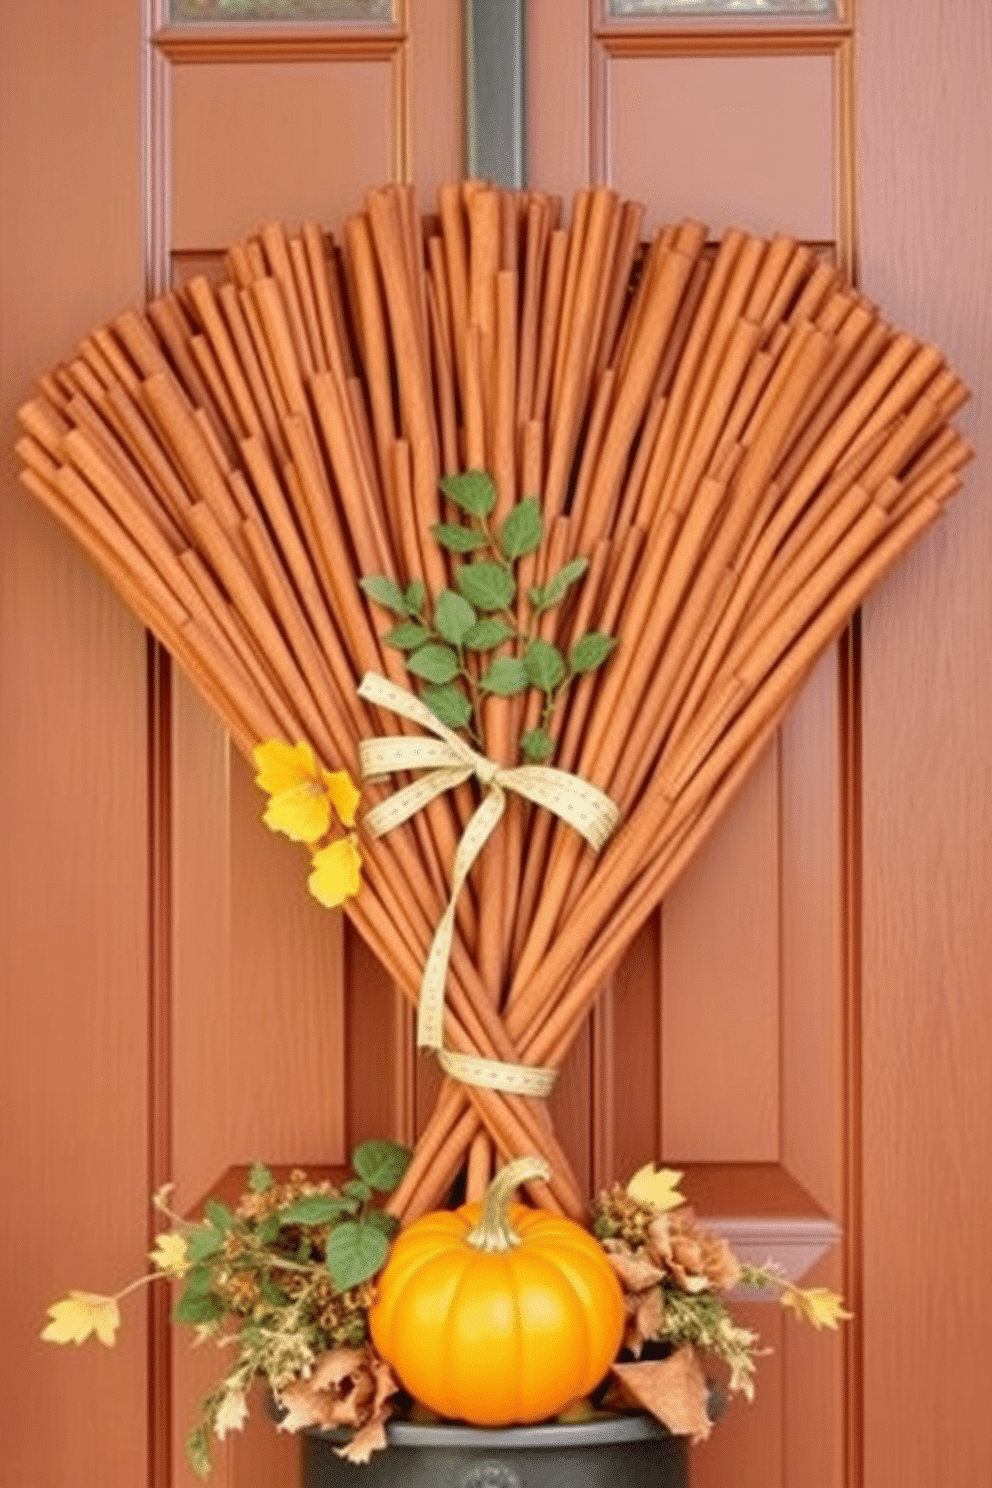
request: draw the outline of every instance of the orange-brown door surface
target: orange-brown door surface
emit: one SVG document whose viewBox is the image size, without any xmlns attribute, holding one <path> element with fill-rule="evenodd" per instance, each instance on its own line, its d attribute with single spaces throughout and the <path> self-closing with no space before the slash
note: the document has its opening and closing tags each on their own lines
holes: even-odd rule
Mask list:
<svg viewBox="0 0 992 1488">
<path fill-rule="evenodd" d="M 992 1482 L 981 1323 L 992 1311 L 983 1245 L 992 1217 L 983 1150 L 990 1124 L 992 800 L 992 626 L 989 605 L 989 205 L 984 186 L 992 39 L 983 0 L 936 8 L 927 0 L 860 0 L 859 6 L 759 5 L 757 18 L 696 0 L 528 0 L 528 179 L 565 195 L 594 178 L 648 203 L 648 228 L 671 215 L 792 233 L 837 255 L 896 320 L 939 342 L 978 395 L 965 423 L 980 452 L 963 499 L 824 661 L 728 817 L 617 971 L 555 1094 L 557 1124 L 590 1190 L 654 1156 L 687 1168 L 689 1193 L 756 1259 L 769 1252 L 845 1290 L 858 1315 L 844 1340 L 801 1335 L 761 1303 L 743 1309 L 770 1345 L 754 1407 L 739 1406 L 693 1459 L 696 1488 L 927 1488 Z M 0 18 L 0 321 L 4 451 L 0 556 L 0 980 L 3 1141 L 4 1474 L 40 1488 L 189 1484 L 181 1439 L 220 1360 L 171 1341 L 164 1305 L 131 1301 L 114 1351 L 55 1352 L 37 1339 L 46 1304 L 75 1284 L 108 1291 L 138 1268 L 154 1229 L 147 1195 L 167 1179 L 188 1207 L 238 1162 L 334 1163 L 367 1134 L 414 1137 L 435 1088 L 431 1067 L 413 1059 L 410 1019 L 364 946 L 300 892 L 298 856 L 260 827 L 257 792 L 218 724 L 69 541 L 14 484 L 14 411 L 35 377 L 113 311 L 216 264 L 223 247 L 269 218 L 338 224 L 368 184 L 413 177 L 423 209 L 462 165 L 461 4 L 454 0 L 328 0 L 324 22 L 247 24 L 217 0 L 80 7 L 40 0 Z M 297 1449 L 256 1414 L 247 1432 L 218 1450 L 214 1481 L 240 1488 L 292 1484 Z"/>
</svg>

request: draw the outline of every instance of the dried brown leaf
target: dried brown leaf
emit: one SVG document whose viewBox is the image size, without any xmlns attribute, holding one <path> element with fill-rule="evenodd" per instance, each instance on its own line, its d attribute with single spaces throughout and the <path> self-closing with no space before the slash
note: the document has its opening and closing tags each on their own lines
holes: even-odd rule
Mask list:
<svg viewBox="0 0 992 1488">
<path fill-rule="evenodd" d="M 288 1412 L 279 1425 L 283 1430 L 296 1431 L 308 1426 L 353 1426 L 361 1429 L 377 1418 L 384 1418 L 384 1402 L 398 1388 L 388 1367 L 372 1350 L 339 1348 L 321 1356 L 309 1378 L 284 1387 L 279 1394 L 279 1402 Z"/>
<path fill-rule="evenodd" d="M 655 1286 L 650 1291 L 626 1297 L 628 1314 L 623 1345 L 638 1359 L 644 1343 L 657 1337 L 664 1321 L 664 1301 L 662 1291 Z"/>
<path fill-rule="evenodd" d="M 662 1280 L 664 1273 L 644 1258 L 634 1254 L 619 1242 L 607 1242 L 605 1247 L 608 1260 L 628 1292 L 639 1293 L 654 1287 Z"/>
<path fill-rule="evenodd" d="M 705 1440 L 713 1427 L 707 1411 L 708 1393 L 704 1374 L 694 1349 L 687 1344 L 665 1360 L 612 1365 L 612 1371 L 632 1399 L 652 1414 L 675 1434 L 688 1435 L 695 1441 Z"/>
<path fill-rule="evenodd" d="M 283 1388 L 277 1395 L 277 1402 L 287 1412 L 279 1422 L 278 1429 L 291 1432 L 295 1432 L 311 1426 L 329 1427 L 338 1424 L 335 1414 L 337 1403 L 333 1396 L 323 1391 L 316 1391 L 309 1380 L 300 1380 Z"/>
<path fill-rule="evenodd" d="M 344 1446 L 335 1449 L 337 1455 L 354 1464 L 367 1464 L 374 1451 L 384 1449 L 388 1444 L 385 1428 L 385 1421 L 388 1415 L 388 1410 L 380 1414 L 376 1414 L 360 1428 Z"/>
<path fill-rule="evenodd" d="M 337 1348 L 326 1353 L 318 1360 L 310 1377 L 310 1383 L 316 1390 L 326 1390 L 338 1385 L 348 1377 L 358 1375 L 369 1366 L 369 1358 L 365 1351 L 360 1349 Z"/>
</svg>

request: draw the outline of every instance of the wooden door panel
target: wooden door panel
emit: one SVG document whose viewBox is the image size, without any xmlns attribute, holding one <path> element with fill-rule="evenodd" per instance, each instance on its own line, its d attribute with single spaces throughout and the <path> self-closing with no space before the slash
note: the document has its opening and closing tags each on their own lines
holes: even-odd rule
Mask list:
<svg viewBox="0 0 992 1488">
<path fill-rule="evenodd" d="M 852 1049 L 850 974 L 846 965 L 844 827 L 846 776 L 854 761 L 842 747 L 841 707 L 851 698 L 846 657 L 832 652 L 823 657 L 795 703 L 779 734 L 779 976 L 781 989 L 779 1118 L 781 1163 L 826 1215 L 844 1215 L 846 1170 L 845 1131 L 851 1116 L 845 1091 Z"/>
<path fill-rule="evenodd" d="M 778 745 L 773 739 L 747 781 L 730 816 L 704 846 L 667 897 L 662 913 L 660 994 L 662 1011 L 661 1134 L 665 1158 L 680 1162 L 775 1162 L 780 1151 L 779 1074 L 780 1002 L 778 951 L 779 923 Z"/>
<path fill-rule="evenodd" d="M 931 1483 L 978 1484 L 992 1481 L 992 1436 L 988 1415 L 988 1320 L 992 1313 L 992 1274 L 987 1263 L 992 1207 L 987 1148 L 992 1124 L 992 913 L 992 608 L 988 601 L 992 562 L 992 296 L 992 206 L 988 189 L 992 39 L 989 9 L 977 0 L 947 10 L 914 0 L 895 8 L 879 0 L 861 0 L 859 11 L 860 100 L 859 135 L 861 276 L 865 291 L 946 349 L 975 396 L 960 420 L 977 453 L 959 504 L 865 607 L 863 648 L 864 959 L 863 964 L 864 1412 L 865 1482 L 924 1488 Z M 947 1244 L 955 1246 L 955 1265 L 947 1266 Z"/>
<path fill-rule="evenodd" d="M 0 21 L 0 342 L 0 1122 L 0 1181 L 3 1209 L 0 1248 L 0 1311 L 4 1340 L 4 1480 L 41 1485 L 144 1482 L 146 1469 L 146 1315 L 140 1297 L 127 1310 L 127 1330 L 115 1351 L 100 1349 L 87 1361 L 38 1341 L 47 1306 L 74 1285 L 108 1289 L 142 1262 L 149 1234 L 146 1116 L 148 1093 L 148 839 L 146 757 L 146 644 L 141 628 L 71 540 L 16 482 L 14 414 L 40 370 L 63 358 L 94 323 L 141 293 L 141 220 L 137 191 L 140 127 L 139 18 L 131 0 L 80 10 L 44 0 L 35 5 L 4 7 Z"/>
<path fill-rule="evenodd" d="M 835 652 L 823 659 L 784 727 L 763 754 L 734 804 L 673 890 L 628 965 L 619 969 L 603 1016 L 613 1048 L 606 1082 L 592 1083 L 594 1125 L 607 1110 L 605 1177 L 619 1177 L 650 1156 L 687 1168 L 687 1187 L 705 1213 L 722 1218 L 739 1249 L 759 1262 L 771 1252 L 806 1268 L 838 1234 L 846 1209 L 847 982 L 843 915 L 844 769 L 842 719 L 847 675 Z M 694 28 L 667 21 L 609 22 L 598 4 L 549 5 L 537 0 L 531 10 L 531 65 L 544 81 L 531 106 L 532 170 L 548 169 L 554 188 L 570 191 L 588 174 L 649 203 L 648 226 L 694 214 L 716 235 L 730 224 L 761 232 L 787 231 L 850 259 L 843 170 L 845 37 L 716 24 Z M 844 1449 L 844 1354 L 838 1340 L 817 1351 L 794 1343 L 793 1330 L 770 1306 L 758 1302 L 743 1310 L 776 1353 L 762 1361 L 757 1404 L 734 1408 L 712 1442 L 693 1457 L 696 1483 L 810 1484 L 839 1488 Z M 582 142 L 557 127 L 561 111 L 586 125 Z M 838 1281 L 844 1258 L 838 1250 L 819 1264 Z"/>
<path fill-rule="evenodd" d="M 369 185 L 399 177 L 398 157 L 405 144 L 406 122 L 401 106 L 403 87 L 400 43 L 394 43 L 384 56 L 366 61 L 349 58 L 308 61 L 218 62 L 174 66 L 172 87 L 173 227 L 175 248 L 223 246 L 242 237 L 262 220 L 284 217 L 335 224 L 356 207 Z"/>
<path fill-rule="evenodd" d="M 410 1016 L 384 972 L 339 917 L 322 910 L 305 892 L 307 857 L 298 847 L 266 831 L 251 766 L 232 753 L 223 729 L 185 680 L 175 678 L 171 734 L 157 743 L 171 757 L 174 901 L 172 1102 L 157 1117 L 173 1131 L 173 1167 L 180 1205 L 196 1204 L 231 1166 L 254 1160 L 310 1166 L 343 1161 L 355 1141 L 390 1133 L 413 1140 L 420 1085 L 431 1076 L 414 1055 Z M 169 281 L 180 284 L 199 271 L 218 278 L 224 246 L 279 218 L 291 229 L 309 217 L 337 231 L 369 186 L 405 176 L 411 159 L 428 159 L 436 181 L 457 175 L 460 129 L 458 6 L 445 0 L 401 25 L 315 34 L 290 30 L 253 35 L 234 26 L 207 38 L 169 33 L 163 39 L 171 172 L 161 176 L 160 216 L 171 223 Z M 216 1478 L 233 1488 L 260 1488 L 298 1476 L 298 1443 L 256 1420 L 245 1435 L 217 1450 Z M 172 1344 L 174 1483 L 195 1482 L 182 1459 L 182 1439 L 222 1362 L 212 1350 L 191 1355 L 185 1337 Z"/>
<path fill-rule="evenodd" d="M 641 34 L 635 44 L 644 50 L 630 56 L 612 36 L 598 42 L 596 78 L 603 96 L 592 104 L 598 125 L 602 167 L 593 173 L 608 178 L 621 193 L 649 204 L 644 231 L 653 232 L 660 223 L 691 216 L 708 223 L 714 235 L 735 224 L 766 235 L 782 229 L 811 242 L 834 238 L 834 68 L 830 56 L 778 55 L 651 55 L 651 37 Z"/>
</svg>

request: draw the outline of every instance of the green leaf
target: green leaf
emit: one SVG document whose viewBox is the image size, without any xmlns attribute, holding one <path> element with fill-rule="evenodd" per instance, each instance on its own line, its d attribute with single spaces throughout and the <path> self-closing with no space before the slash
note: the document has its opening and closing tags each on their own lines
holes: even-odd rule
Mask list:
<svg viewBox="0 0 992 1488">
<path fill-rule="evenodd" d="M 207 1425 L 201 1424 L 189 1431 L 185 1439 L 185 1453 L 187 1461 L 196 1475 L 202 1479 L 209 1477 L 211 1472 L 210 1439 Z"/>
<path fill-rule="evenodd" d="M 326 1263 L 328 1271 L 338 1290 L 345 1291 L 370 1279 L 382 1266 L 387 1258 L 389 1247 L 388 1239 L 377 1226 L 359 1222 L 346 1222 L 334 1229 L 328 1238 Z"/>
<path fill-rule="evenodd" d="M 417 622 L 407 621 L 391 629 L 382 638 L 385 643 L 400 650 L 414 650 L 429 641 L 431 633 L 425 626 Z"/>
<path fill-rule="evenodd" d="M 498 536 L 501 549 L 511 561 L 533 552 L 539 547 L 543 533 L 543 525 L 539 500 L 534 497 L 528 497 L 513 507 L 501 525 Z"/>
<path fill-rule="evenodd" d="M 221 1299 L 212 1293 L 190 1293 L 187 1289 L 177 1301 L 172 1311 L 172 1321 L 194 1326 L 216 1321 L 224 1315 L 226 1309 Z"/>
<path fill-rule="evenodd" d="M 561 602 L 568 590 L 585 572 L 589 565 L 589 559 L 582 557 L 571 560 L 561 568 L 541 590 L 530 590 L 531 601 L 539 611 L 550 608 Z"/>
<path fill-rule="evenodd" d="M 362 1144 L 356 1148 L 352 1156 L 352 1165 L 355 1171 L 371 1188 L 388 1193 L 393 1191 L 399 1184 L 412 1158 L 412 1154 L 406 1146 L 387 1140 L 373 1140 Z"/>
<path fill-rule="evenodd" d="M 554 741 L 546 731 L 540 728 L 535 728 L 524 733 L 520 739 L 520 748 L 527 759 L 539 763 L 547 759 L 554 751 Z"/>
<path fill-rule="evenodd" d="M 565 676 L 565 662 L 559 650 L 546 640 L 538 638 L 530 643 L 523 658 L 527 676 L 531 684 L 547 693 L 552 692 Z"/>
<path fill-rule="evenodd" d="M 450 728 L 455 729 L 464 727 L 471 717 L 471 704 L 457 686 L 448 685 L 443 687 L 425 687 L 421 694 L 421 699 L 440 721 Z"/>
<path fill-rule="evenodd" d="M 359 1177 L 347 1181 L 342 1187 L 342 1193 L 360 1203 L 366 1203 L 371 1196 L 372 1191 L 368 1183 Z"/>
<path fill-rule="evenodd" d="M 426 596 L 426 589 L 422 580 L 414 579 L 409 584 L 403 597 L 406 611 L 413 616 L 418 616 L 422 609 Z"/>
<path fill-rule="evenodd" d="M 282 1224 L 327 1224 L 347 1211 L 350 1207 L 334 1196 L 318 1194 L 304 1197 L 279 1213 L 279 1219 Z"/>
<path fill-rule="evenodd" d="M 515 629 L 502 619 L 488 616 L 478 621 L 464 637 L 463 645 L 471 650 L 483 651 L 492 649 L 515 636 Z"/>
<path fill-rule="evenodd" d="M 203 1263 L 191 1266 L 184 1277 L 186 1293 L 190 1295 L 202 1295 L 207 1293 L 211 1290 L 213 1282 L 213 1270 L 210 1265 Z"/>
<path fill-rule="evenodd" d="M 472 629 L 478 618 L 471 604 L 459 595 L 448 589 L 443 589 L 437 599 L 434 608 L 434 626 L 443 638 L 456 646 L 460 646 L 466 634 Z"/>
<path fill-rule="evenodd" d="M 596 632 L 587 632 L 576 641 L 569 651 L 569 665 L 573 672 L 580 673 L 594 670 L 603 664 L 616 645 L 616 639 L 604 633 Z"/>
<path fill-rule="evenodd" d="M 435 684 L 446 684 L 456 676 L 459 670 L 459 660 L 457 654 L 448 647 L 431 642 L 411 653 L 406 660 L 407 669 L 413 674 Z"/>
<path fill-rule="evenodd" d="M 273 1175 L 267 1166 L 257 1160 L 252 1166 L 248 1176 L 248 1187 L 254 1192 L 259 1193 L 267 1191 L 273 1185 Z"/>
<path fill-rule="evenodd" d="M 278 1214 L 272 1214 L 265 1217 L 258 1226 L 255 1233 L 257 1241 L 264 1247 L 271 1245 L 277 1239 L 283 1218 Z"/>
<path fill-rule="evenodd" d="M 186 1240 L 187 1244 L 186 1251 L 188 1261 L 193 1264 L 207 1259 L 221 1250 L 223 1243 L 222 1237 L 211 1225 L 198 1226 L 187 1234 Z"/>
<path fill-rule="evenodd" d="M 385 576 L 367 576 L 359 579 L 359 585 L 368 598 L 400 615 L 406 615 L 408 611 L 405 596 L 393 580 Z"/>
<path fill-rule="evenodd" d="M 279 1288 L 268 1274 L 263 1273 L 258 1278 L 258 1283 L 262 1296 L 273 1306 L 279 1308 L 285 1307 L 289 1302 L 289 1297 Z"/>
<path fill-rule="evenodd" d="M 480 687 L 485 690 L 503 696 L 510 696 L 524 691 L 528 684 L 527 672 L 523 661 L 519 658 L 505 657 L 496 659 L 480 680 Z"/>
<path fill-rule="evenodd" d="M 470 528 L 446 523 L 439 523 L 431 526 L 430 531 L 439 545 L 454 553 L 466 553 L 488 547 L 489 540 L 486 534 Z"/>
<path fill-rule="evenodd" d="M 443 478 L 439 482 L 441 491 L 465 511 L 471 515 L 483 517 L 491 512 L 497 501 L 497 490 L 489 474 L 483 470 L 472 470 Z"/>
<path fill-rule="evenodd" d="M 400 1222 L 397 1217 L 382 1210 L 372 1209 L 365 1214 L 365 1222 L 378 1228 L 388 1239 L 392 1239 L 400 1228 Z"/>
<path fill-rule="evenodd" d="M 494 563 L 481 562 L 462 566 L 457 575 L 457 585 L 463 596 L 479 610 L 486 612 L 506 608 L 511 604 L 516 590 L 515 580 L 508 570 Z"/>
<path fill-rule="evenodd" d="M 230 1210 L 222 1202 L 212 1199 L 208 1199 L 204 1207 L 204 1211 L 207 1219 L 220 1233 L 226 1233 L 234 1223 L 234 1217 Z"/>
</svg>

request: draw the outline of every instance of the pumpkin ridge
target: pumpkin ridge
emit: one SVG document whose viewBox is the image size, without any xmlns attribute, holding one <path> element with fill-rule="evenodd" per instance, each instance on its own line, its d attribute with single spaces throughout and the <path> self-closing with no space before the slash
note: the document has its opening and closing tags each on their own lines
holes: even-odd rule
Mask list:
<svg viewBox="0 0 992 1488">
<path fill-rule="evenodd" d="M 512 1301 L 514 1320 L 514 1343 L 515 1355 L 518 1361 L 522 1360 L 526 1346 L 518 1290 L 512 1283 L 512 1276 L 509 1291 Z M 515 1421 L 520 1419 L 522 1408 L 522 1374 L 519 1364 L 515 1372 L 513 1405 Z"/>
<path fill-rule="evenodd" d="M 527 1264 L 546 1277 L 546 1288 L 550 1294 L 561 1298 L 564 1290 L 561 1284 L 565 1276 L 556 1263 L 554 1255 L 548 1255 L 535 1246 L 527 1251 Z M 579 1379 L 584 1379 L 589 1372 L 588 1341 L 584 1324 L 584 1307 L 574 1287 L 570 1283 L 565 1294 L 570 1299 L 569 1310 L 574 1313 L 570 1321 L 577 1325 L 569 1332 L 581 1332 L 585 1351 L 584 1368 Z M 571 1342 L 558 1345 L 565 1350 L 565 1356 L 570 1366 Z M 537 1420 L 542 1418 L 528 1412 L 526 1416 L 521 1415 L 521 1419 Z M 569 1399 L 575 1399 L 581 1393 L 577 1385 Z M 518 1308 L 521 1289 L 518 1282 L 516 1297 Z M 574 1375 L 574 1371 L 569 1366 L 568 1375 Z M 560 1409 L 570 1402 L 565 1400 Z M 515 1255 L 520 1256 L 520 1250 Z"/>
<path fill-rule="evenodd" d="M 460 1409 L 461 1403 L 455 1391 L 449 1393 L 448 1381 L 453 1379 L 452 1357 L 454 1350 L 452 1319 L 457 1316 L 457 1303 L 477 1254 L 463 1244 L 459 1249 L 462 1264 L 457 1282 L 448 1304 L 445 1327 L 441 1330 L 439 1367 L 436 1372 L 438 1379 L 445 1382 L 445 1393 L 449 1409 L 438 1407 L 439 1413 L 457 1419 L 462 1418 L 464 1414 Z M 455 1408 L 451 1409 L 452 1402 Z"/>
<path fill-rule="evenodd" d="M 574 1298 L 581 1318 L 586 1317 L 588 1312 L 588 1296 L 583 1296 L 576 1284 L 572 1271 L 556 1265 L 556 1271 L 559 1277 L 564 1279 L 570 1292 Z M 587 1378 L 590 1366 L 590 1339 L 588 1330 L 583 1329 L 582 1334 L 583 1349 L 584 1353 L 582 1376 L 583 1381 Z"/>
</svg>

